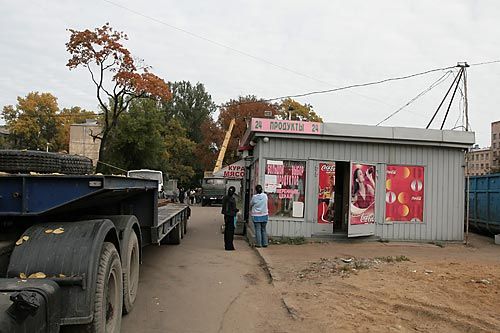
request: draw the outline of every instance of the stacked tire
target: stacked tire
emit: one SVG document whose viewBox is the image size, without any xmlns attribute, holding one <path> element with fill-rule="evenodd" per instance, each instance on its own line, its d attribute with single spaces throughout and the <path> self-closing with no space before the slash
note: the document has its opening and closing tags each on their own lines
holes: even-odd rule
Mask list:
<svg viewBox="0 0 500 333">
<path fill-rule="evenodd" d="M 28 173 L 32 172 L 46 174 L 51 173 L 74 174 L 91 174 L 93 170 L 92 160 L 83 156 L 63 154 L 39 151 L 19 150 L 0 150 L 0 171 L 10 173 Z"/>
</svg>

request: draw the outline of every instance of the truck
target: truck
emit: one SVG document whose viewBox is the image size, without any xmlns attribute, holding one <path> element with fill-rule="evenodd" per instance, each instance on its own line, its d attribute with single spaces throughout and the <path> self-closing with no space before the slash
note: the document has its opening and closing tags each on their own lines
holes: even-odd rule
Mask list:
<svg viewBox="0 0 500 333">
<path fill-rule="evenodd" d="M 143 254 L 142 249 L 147 245 L 179 244 L 186 233 L 190 210 L 187 205 L 171 204 L 158 208 L 158 182 L 154 180 L 105 175 L 81 174 L 83 161 L 78 168 L 71 162 L 73 172 L 51 174 L 25 171 L 44 164 L 44 172 L 52 172 L 61 165 L 47 157 L 29 165 L 30 156 L 40 154 L 17 152 L 18 163 L 0 152 L 0 171 L 8 171 L 0 176 L 0 332 L 120 332 L 122 314 L 127 314 L 133 309 L 139 290 L 139 267 Z"/>
<path fill-rule="evenodd" d="M 205 171 L 205 176 L 202 181 L 201 203 L 203 207 L 204 206 L 211 205 L 215 203 L 220 204 L 222 203 L 222 199 L 226 192 L 226 180 L 222 177 L 216 177 L 208 175 Z"/>
<path fill-rule="evenodd" d="M 469 196 L 469 207 L 468 211 L 469 217 L 469 223 L 472 228 L 478 231 L 492 235 L 500 234 L 500 173 L 477 176 L 469 176 L 468 189 L 466 187 L 466 197 Z"/>
</svg>

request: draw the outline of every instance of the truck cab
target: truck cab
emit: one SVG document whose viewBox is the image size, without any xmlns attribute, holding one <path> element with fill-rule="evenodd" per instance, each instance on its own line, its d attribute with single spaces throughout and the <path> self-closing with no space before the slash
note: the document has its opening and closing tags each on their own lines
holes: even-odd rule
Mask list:
<svg viewBox="0 0 500 333">
<path fill-rule="evenodd" d="M 222 199 L 225 194 L 226 190 L 226 179 L 219 177 L 205 177 L 202 182 L 202 191 L 201 200 L 202 206 L 210 205 L 214 203 L 222 204 Z"/>
</svg>

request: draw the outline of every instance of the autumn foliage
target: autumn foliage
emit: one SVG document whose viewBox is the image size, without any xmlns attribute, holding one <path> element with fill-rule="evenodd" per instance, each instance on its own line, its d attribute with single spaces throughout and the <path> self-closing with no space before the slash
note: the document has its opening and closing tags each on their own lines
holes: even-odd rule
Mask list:
<svg viewBox="0 0 500 333">
<path fill-rule="evenodd" d="M 99 156 L 100 161 L 106 160 L 107 139 L 111 131 L 117 126 L 120 115 L 127 110 L 129 105 L 134 99 L 147 97 L 165 101 L 171 98 L 171 93 L 168 85 L 164 80 L 150 72 L 150 68 L 141 62 L 137 64 L 130 52 L 122 43 L 128 39 L 127 34 L 114 30 L 108 23 L 93 30 L 80 30 L 69 29 L 70 38 L 65 47 L 72 57 L 68 61 L 67 65 L 70 70 L 80 67 L 86 68 L 89 72 L 93 83 L 96 87 L 96 95 L 103 113 L 103 125 L 102 132 L 94 137 L 101 140 L 101 146 Z"/>
<path fill-rule="evenodd" d="M 265 111 L 270 111 L 273 116 L 279 112 L 279 105 L 277 104 L 267 102 L 252 95 L 248 96 L 241 96 L 236 100 L 231 100 L 223 105 L 221 108 L 218 120 L 218 124 L 223 131 L 228 129 L 231 119 L 235 119 L 235 124 L 227 150 L 225 160 L 224 158 L 225 164 L 229 164 L 239 159 L 236 155 L 239 144 L 246 130 L 248 121 L 249 123 L 252 118 L 265 117 Z"/>
</svg>

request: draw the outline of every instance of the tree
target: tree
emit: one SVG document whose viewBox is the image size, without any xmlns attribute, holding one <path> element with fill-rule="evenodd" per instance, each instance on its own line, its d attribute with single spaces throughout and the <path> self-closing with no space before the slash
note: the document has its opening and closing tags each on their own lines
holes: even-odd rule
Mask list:
<svg viewBox="0 0 500 333">
<path fill-rule="evenodd" d="M 192 155 L 196 145 L 194 142 L 187 137 L 187 131 L 185 130 L 177 119 L 173 118 L 168 121 L 165 127 L 166 133 L 164 140 L 166 148 L 165 155 L 167 163 L 166 168 L 167 172 L 171 178 L 178 179 L 180 183 L 186 186 L 190 184 L 195 173 L 190 163 Z"/>
<path fill-rule="evenodd" d="M 148 99 L 142 99 L 131 102 L 128 112 L 124 112 L 117 126 L 109 138 L 108 144 L 110 149 L 108 163 L 126 170 L 146 168 L 150 169 L 161 170 L 172 178 L 178 179 L 180 183 L 186 185 L 190 184 L 195 173 L 192 166 L 192 157 L 196 144 L 187 137 L 187 132 L 177 119 L 173 118 L 165 122 L 164 112 L 156 101 Z"/>
<path fill-rule="evenodd" d="M 266 102 L 252 95 L 242 97 L 241 95 L 237 100 L 231 100 L 223 105 L 220 112 L 218 120 L 218 124 L 224 132 L 228 129 L 231 119 L 235 119 L 235 125 L 233 129 L 230 141 L 225 155 L 226 165 L 238 160 L 236 155 L 239 144 L 247 128 L 247 123 L 252 118 L 265 117 L 265 111 L 270 111 L 273 116 L 278 114 L 279 110 L 279 106 L 277 104 Z M 218 147 L 221 147 L 222 141 L 218 143 Z"/>
<path fill-rule="evenodd" d="M 302 104 L 296 101 L 291 98 L 287 98 L 281 101 L 280 111 L 277 115 L 282 119 L 289 119 L 289 112 L 291 112 L 291 120 L 309 121 L 316 122 L 323 122 L 322 118 L 313 111 L 313 107 L 309 104 Z"/>
<path fill-rule="evenodd" d="M 17 97 L 17 106 L 8 105 L 3 108 L 3 113 L 5 121 L 15 148 L 37 150 L 45 150 L 49 146 L 50 150 L 55 151 L 61 150 L 64 146 L 62 131 L 62 123 L 61 118 L 57 114 L 59 110 L 56 97 L 49 93 L 30 92 L 25 98 Z"/>
<path fill-rule="evenodd" d="M 204 171 L 209 171 L 213 169 L 218 155 L 218 148 L 222 144 L 224 136 L 224 131 L 211 119 L 201 124 L 200 129 L 201 133 L 203 133 L 203 141 L 197 144 L 194 153 L 196 160 L 194 166 L 197 178 L 201 180 Z"/>
<path fill-rule="evenodd" d="M 159 170 L 166 172 L 166 159 L 165 152 L 163 115 L 156 102 L 149 99 L 134 100 L 130 105 L 129 110 L 123 114 L 116 128 L 109 138 L 108 145 L 110 148 L 108 159 L 109 164 L 120 167 L 125 170 L 140 169 L 145 168 Z"/>
<path fill-rule="evenodd" d="M 128 39 L 127 35 L 113 29 L 107 22 L 105 25 L 92 31 L 87 29 L 82 31 L 70 29 L 70 38 L 65 47 L 72 57 L 68 61 L 67 65 L 70 70 L 80 67 L 84 67 L 89 71 L 92 81 L 96 88 L 96 93 L 99 104 L 103 112 L 103 123 L 102 132 L 94 137 L 101 140 L 99 155 L 99 161 L 106 161 L 107 140 L 113 129 L 117 126 L 119 117 L 128 107 L 134 99 L 147 97 L 157 99 L 167 100 L 172 97 L 168 86 L 163 79 L 149 72 L 149 67 L 141 63 L 137 65 L 128 49 L 123 46 L 122 42 Z M 111 103 L 106 103 L 107 99 L 111 100 Z M 98 170 L 103 167 L 98 164 Z"/>
<path fill-rule="evenodd" d="M 64 108 L 59 114 L 63 128 L 62 127 L 62 132 L 63 150 L 69 151 L 70 132 L 70 128 L 72 124 L 78 124 L 85 123 L 87 119 L 93 119 L 97 120 L 98 115 L 91 111 L 88 111 L 77 106 L 69 108 Z"/>
<path fill-rule="evenodd" d="M 216 106 L 211 97 L 206 91 L 203 83 L 198 83 L 194 86 L 188 81 L 181 81 L 175 82 L 169 84 L 172 92 L 172 97 L 168 102 L 164 103 L 164 107 L 167 120 L 174 118 L 178 119 L 180 123 L 187 131 L 188 137 L 199 144 L 203 139 L 203 133 L 199 127 L 204 123 L 211 120 L 211 116 L 216 111 Z"/>
</svg>

